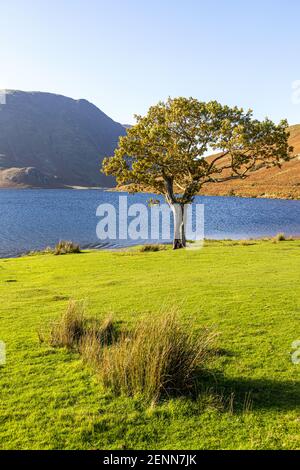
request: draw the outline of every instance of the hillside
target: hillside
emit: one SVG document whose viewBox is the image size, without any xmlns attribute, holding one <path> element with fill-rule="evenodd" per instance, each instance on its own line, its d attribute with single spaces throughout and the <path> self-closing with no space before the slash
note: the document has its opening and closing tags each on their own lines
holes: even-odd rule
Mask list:
<svg viewBox="0 0 300 470">
<path fill-rule="evenodd" d="M 235 180 L 217 184 L 211 183 L 204 186 L 200 194 L 211 195 L 233 195 L 247 197 L 259 197 L 300 199 L 300 125 L 295 125 L 290 127 L 290 143 L 294 148 L 294 155 L 297 157 L 283 164 L 281 168 L 261 169 L 254 173 L 244 180 Z"/>
<path fill-rule="evenodd" d="M 75 100 L 62 96 L 49 93 L 13 91 L 6 91 L 6 104 L 0 104 L 0 188 L 39 187 L 48 188 L 69 186 L 93 186 L 112 187 L 115 183 L 114 179 L 100 173 L 101 159 L 105 156 L 113 153 L 120 135 L 124 135 L 126 131 L 122 125 L 113 121 L 94 105 L 85 100 Z"/>
</svg>

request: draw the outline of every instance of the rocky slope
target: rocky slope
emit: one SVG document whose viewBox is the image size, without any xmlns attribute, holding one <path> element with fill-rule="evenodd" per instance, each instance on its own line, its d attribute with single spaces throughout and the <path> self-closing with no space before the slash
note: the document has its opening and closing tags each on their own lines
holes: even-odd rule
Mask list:
<svg viewBox="0 0 300 470">
<path fill-rule="evenodd" d="M 112 187 L 115 183 L 114 179 L 100 173 L 101 161 L 104 156 L 113 154 L 120 135 L 124 135 L 126 131 L 122 125 L 113 121 L 94 105 L 85 100 L 75 100 L 62 96 L 49 93 L 12 91 L 6 91 L 6 103 L 0 104 L 0 188 L 36 187 L 49 188 L 71 186 L 93 186 Z"/>
</svg>

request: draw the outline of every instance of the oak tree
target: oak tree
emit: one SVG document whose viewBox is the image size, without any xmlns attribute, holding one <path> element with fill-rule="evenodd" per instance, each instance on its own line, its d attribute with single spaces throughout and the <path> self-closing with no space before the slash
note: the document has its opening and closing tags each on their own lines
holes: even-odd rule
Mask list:
<svg viewBox="0 0 300 470">
<path fill-rule="evenodd" d="M 142 191 L 153 192 L 163 195 L 174 212 L 174 249 L 186 246 L 185 231 L 185 216 L 186 206 L 192 203 L 194 198 L 205 184 L 211 182 L 216 183 L 239 178 L 243 178 L 263 167 L 279 166 L 285 161 L 289 160 L 292 149 L 288 143 L 287 121 L 282 121 L 277 125 L 267 118 L 262 121 L 255 119 L 251 110 L 245 112 L 242 108 L 225 106 L 215 101 L 201 102 L 193 98 L 180 97 L 161 102 L 150 108 L 146 116 L 136 116 L 136 124 L 127 130 L 127 135 L 121 138 L 113 156 L 104 159 L 103 170 L 107 175 L 115 175 L 118 185 L 127 185 L 130 192 Z M 209 159 L 207 154 L 213 154 Z"/>
</svg>

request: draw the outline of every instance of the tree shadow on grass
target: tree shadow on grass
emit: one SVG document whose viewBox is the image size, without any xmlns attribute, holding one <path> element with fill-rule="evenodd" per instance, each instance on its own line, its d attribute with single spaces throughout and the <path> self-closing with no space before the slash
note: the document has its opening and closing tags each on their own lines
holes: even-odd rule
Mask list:
<svg viewBox="0 0 300 470">
<path fill-rule="evenodd" d="M 235 378 L 228 378 L 218 371 L 213 374 L 203 377 L 199 383 L 198 393 L 204 390 L 211 390 L 213 394 L 221 398 L 223 403 L 228 405 L 228 409 L 232 407 L 232 411 L 241 412 L 252 410 L 272 410 L 285 411 L 294 410 L 300 407 L 300 381 L 284 380 L 280 381 L 264 378 L 259 379 Z"/>
</svg>

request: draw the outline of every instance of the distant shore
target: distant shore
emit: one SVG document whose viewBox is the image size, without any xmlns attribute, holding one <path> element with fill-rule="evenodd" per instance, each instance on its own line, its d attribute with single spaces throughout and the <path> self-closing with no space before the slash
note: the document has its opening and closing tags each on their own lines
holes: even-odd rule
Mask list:
<svg viewBox="0 0 300 470">
<path fill-rule="evenodd" d="M 197 196 L 216 197 L 231 197 L 255 199 L 268 199 L 289 200 L 293 200 L 297 201 L 300 200 L 300 192 L 294 196 L 287 194 L 286 195 L 282 194 L 271 194 L 265 193 L 255 194 L 247 193 L 249 194 L 244 194 L 228 192 L 222 191 L 224 192 L 218 192 L 214 193 L 211 191 L 208 192 L 198 193 Z M 104 189 L 104 190 L 114 192 L 128 192 L 129 188 L 125 186 L 119 187 Z M 143 191 L 144 194 L 149 191 Z M 138 192 L 142 194 L 142 190 Z"/>
<path fill-rule="evenodd" d="M 251 192 L 247 193 L 242 193 L 231 191 L 228 192 L 224 191 L 217 191 L 215 192 L 209 191 L 202 193 L 198 193 L 198 196 L 215 197 L 233 197 L 237 198 L 260 199 L 269 199 L 288 200 L 292 200 L 296 201 L 300 200 L 300 189 L 299 192 L 293 195 L 287 194 L 278 194 L 274 193 L 270 194 L 266 193 L 255 193 Z M 129 192 L 129 188 L 125 187 L 113 187 L 111 188 L 107 187 L 68 185 L 57 187 L 43 187 L 23 186 L 18 185 L 14 186 L 0 186 L 0 190 L 7 190 L 5 191 L 14 190 L 66 190 L 79 191 L 94 190 L 110 192 Z M 137 193 L 148 193 L 148 191 L 140 191 Z M 152 191 L 151 194 L 155 194 Z"/>
</svg>

